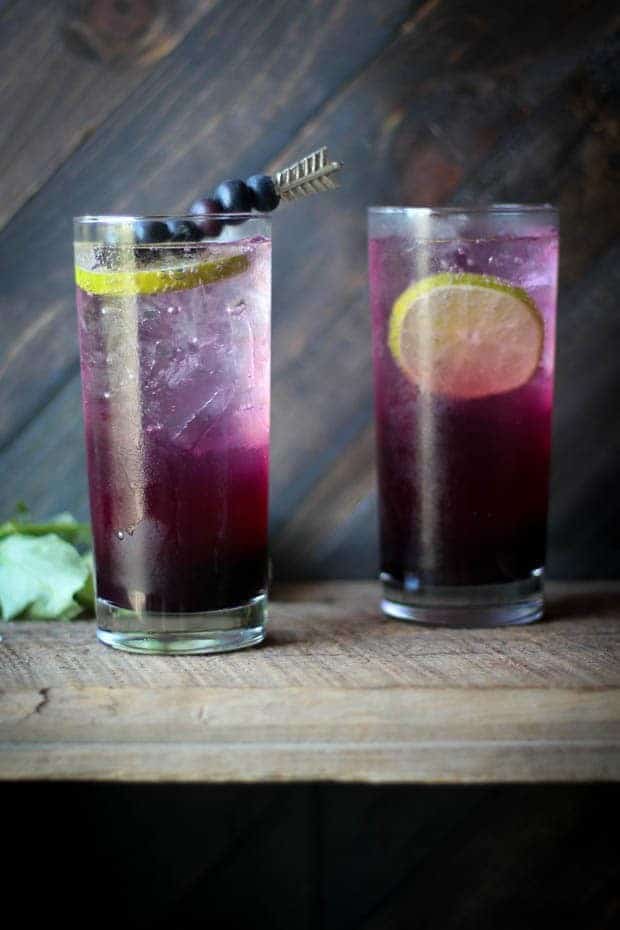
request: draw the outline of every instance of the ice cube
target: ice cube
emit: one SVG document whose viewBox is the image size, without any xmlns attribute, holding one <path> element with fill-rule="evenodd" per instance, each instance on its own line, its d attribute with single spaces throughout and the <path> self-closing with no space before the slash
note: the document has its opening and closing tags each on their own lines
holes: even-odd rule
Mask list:
<svg viewBox="0 0 620 930">
<path fill-rule="evenodd" d="M 192 450 L 201 439 L 218 425 L 226 412 L 235 394 L 235 383 L 229 379 L 224 380 L 211 376 L 203 377 L 193 391 L 190 383 L 184 385 L 182 394 L 177 395 L 174 408 L 162 415 L 164 427 L 175 444 L 188 451 Z"/>
</svg>

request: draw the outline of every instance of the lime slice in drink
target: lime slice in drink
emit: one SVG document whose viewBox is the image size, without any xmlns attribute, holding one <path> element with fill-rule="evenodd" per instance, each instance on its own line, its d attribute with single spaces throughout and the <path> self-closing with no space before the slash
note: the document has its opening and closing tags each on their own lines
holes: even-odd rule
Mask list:
<svg viewBox="0 0 620 930">
<path fill-rule="evenodd" d="M 249 258 L 243 254 L 234 254 L 191 264 L 143 269 L 119 270 L 88 270 L 77 265 L 75 269 L 76 284 L 83 290 L 93 295 L 116 296 L 150 295 L 193 288 L 202 285 L 207 285 L 243 272 L 249 267 Z"/>
<path fill-rule="evenodd" d="M 444 273 L 425 278 L 409 287 L 394 303 L 389 324 L 389 346 L 394 357 L 409 379 L 423 391 L 440 395 L 469 399 L 508 392 L 524 384 L 532 377 L 540 362 L 543 347 L 544 325 L 540 312 L 526 291 L 485 275 Z"/>
</svg>

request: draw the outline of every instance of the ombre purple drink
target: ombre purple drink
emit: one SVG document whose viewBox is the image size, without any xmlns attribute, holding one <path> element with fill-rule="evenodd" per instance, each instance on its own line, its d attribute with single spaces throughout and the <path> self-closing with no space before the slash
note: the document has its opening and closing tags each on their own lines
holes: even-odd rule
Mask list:
<svg viewBox="0 0 620 930">
<path fill-rule="evenodd" d="M 369 266 L 373 329 L 382 569 L 385 613 L 402 618 L 459 625 L 487 625 L 530 622 L 541 615 L 548 494 L 558 240 L 556 217 L 552 208 L 494 208 L 483 211 L 382 209 L 370 210 Z"/>
<path fill-rule="evenodd" d="M 261 640 L 266 605 L 270 338 L 270 280 L 271 252 L 267 221 L 260 216 L 233 227 L 225 241 L 141 246 L 131 242 L 131 220 L 76 221 L 76 271 L 85 430 L 96 569 L 98 635 L 105 643 L 126 649 L 156 652 L 216 652 Z"/>
</svg>

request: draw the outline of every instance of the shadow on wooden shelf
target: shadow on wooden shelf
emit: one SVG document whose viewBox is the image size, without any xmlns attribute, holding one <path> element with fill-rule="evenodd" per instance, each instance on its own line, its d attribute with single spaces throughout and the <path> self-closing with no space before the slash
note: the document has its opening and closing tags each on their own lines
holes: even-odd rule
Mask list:
<svg viewBox="0 0 620 930">
<path fill-rule="evenodd" d="M 138 930 L 250 927 L 254 930 L 451 930 L 550 930 L 610 930 L 618 926 L 620 874 L 619 835 L 620 786 L 572 786 L 429 788 L 346 786 L 221 786 L 7 785 L 3 788 L 4 811 L 14 807 L 21 814 L 2 835 L 7 858 L 3 871 L 3 906 L 7 914 L 13 904 L 24 926 L 47 925 L 57 916 L 65 929 L 105 926 Z"/>
<path fill-rule="evenodd" d="M 586 621 L 616 617 L 618 612 L 618 595 L 619 588 L 614 591 L 594 591 L 582 590 L 556 594 L 549 599 L 545 614 L 545 621 L 582 619 Z"/>
</svg>

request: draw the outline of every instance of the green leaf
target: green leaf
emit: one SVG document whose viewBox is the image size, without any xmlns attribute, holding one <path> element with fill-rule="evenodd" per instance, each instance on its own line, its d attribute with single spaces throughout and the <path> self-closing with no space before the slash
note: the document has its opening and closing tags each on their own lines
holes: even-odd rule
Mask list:
<svg viewBox="0 0 620 930">
<path fill-rule="evenodd" d="M 91 542 L 91 532 L 89 524 L 76 521 L 72 514 L 67 512 L 63 512 L 51 518 L 50 523 L 56 527 L 53 532 L 75 545 L 89 545 Z"/>
<path fill-rule="evenodd" d="M 94 570 L 94 562 L 93 553 L 90 551 L 81 556 L 82 562 L 86 565 L 88 572 L 87 578 L 82 588 L 76 593 L 75 598 L 83 608 L 93 614 L 95 610 Z"/>
<path fill-rule="evenodd" d="M 26 522 L 22 516 L 6 521 L 0 525 L 0 540 L 14 534 L 33 536 L 43 536 L 52 533 L 72 544 L 81 546 L 90 544 L 91 537 L 89 523 L 80 523 L 69 513 L 63 512 L 42 523 Z"/>
<path fill-rule="evenodd" d="M 34 619 L 72 619 L 84 609 L 75 599 L 76 595 L 84 590 L 89 578 L 89 565 L 73 546 L 53 533 L 40 536 L 30 536 L 17 533 L 0 540 L 0 609 L 5 620 L 11 620 L 27 612 L 28 616 Z"/>
</svg>

